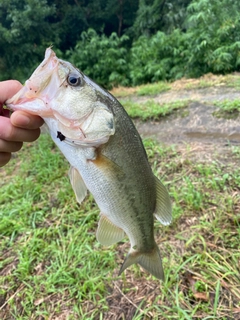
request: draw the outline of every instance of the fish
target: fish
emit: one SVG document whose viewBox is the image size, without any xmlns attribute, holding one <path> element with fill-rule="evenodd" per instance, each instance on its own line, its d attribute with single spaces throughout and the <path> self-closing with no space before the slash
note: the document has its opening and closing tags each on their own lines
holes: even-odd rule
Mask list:
<svg viewBox="0 0 240 320">
<path fill-rule="evenodd" d="M 86 196 L 88 191 L 92 194 L 100 210 L 100 216 L 96 233 L 97 240 L 104 246 L 110 246 L 120 241 L 127 235 L 130 241 L 130 249 L 119 271 L 119 275 L 127 268 L 134 264 L 138 264 L 145 270 L 157 278 L 164 281 L 164 273 L 160 251 L 154 237 L 154 216 L 165 226 L 170 224 L 172 220 L 172 209 L 170 197 L 166 188 L 153 173 L 141 138 L 131 119 L 121 104 L 114 96 L 97 84 L 69 62 L 59 59 L 51 48 L 47 48 L 44 59 L 19 91 L 5 103 L 11 111 L 21 110 L 42 117 L 53 140 L 70 164 L 69 175 L 71 184 L 78 202 L 81 203 Z"/>
</svg>

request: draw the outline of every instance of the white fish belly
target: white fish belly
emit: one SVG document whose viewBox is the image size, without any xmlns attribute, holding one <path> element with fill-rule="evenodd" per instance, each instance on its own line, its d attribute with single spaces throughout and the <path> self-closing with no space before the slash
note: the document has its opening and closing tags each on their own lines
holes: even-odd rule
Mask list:
<svg viewBox="0 0 240 320">
<path fill-rule="evenodd" d="M 85 148 L 69 145 L 64 142 L 59 140 L 54 133 L 52 137 L 54 141 L 60 149 L 66 158 L 73 167 L 77 168 L 88 189 L 92 194 L 102 213 L 107 216 L 110 221 L 117 226 L 123 229 L 129 238 L 132 246 L 135 246 L 137 242 L 139 247 L 152 247 L 154 241 L 153 238 L 153 214 L 150 209 L 143 206 L 145 212 L 141 212 L 141 202 L 144 201 L 144 194 L 137 194 L 138 187 L 136 182 L 136 188 L 132 188 L 127 187 L 125 181 L 119 181 L 116 177 L 114 171 L 102 172 L 94 163 L 94 162 L 87 159 L 91 152 L 90 148 Z"/>
</svg>

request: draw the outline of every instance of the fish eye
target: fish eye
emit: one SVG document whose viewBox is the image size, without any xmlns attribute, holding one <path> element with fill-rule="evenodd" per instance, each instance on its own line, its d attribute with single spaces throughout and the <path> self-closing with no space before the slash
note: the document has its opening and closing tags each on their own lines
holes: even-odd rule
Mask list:
<svg viewBox="0 0 240 320">
<path fill-rule="evenodd" d="M 81 80 L 79 75 L 75 74 L 69 74 L 67 80 L 68 84 L 74 87 L 79 86 L 81 84 Z"/>
</svg>

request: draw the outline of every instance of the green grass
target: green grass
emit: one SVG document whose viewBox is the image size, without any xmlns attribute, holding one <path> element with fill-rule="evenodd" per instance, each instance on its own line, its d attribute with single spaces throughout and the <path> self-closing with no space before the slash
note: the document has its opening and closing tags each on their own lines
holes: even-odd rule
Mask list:
<svg viewBox="0 0 240 320">
<path fill-rule="evenodd" d="M 240 99 L 235 99 L 237 100 L 231 100 L 217 101 L 213 104 L 215 105 L 220 109 L 215 112 L 214 111 L 214 116 L 218 117 L 219 118 L 226 118 L 228 119 L 235 118 L 239 115 L 240 111 Z"/>
<path fill-rule="evenodd" d="M 159 94 L 160 93 L 165 92 L 171 89 L 171 86 L 165 82 L 159 82 L 155 83 L 143 85 L 139 87 L 138 88 L 136 92 L 138 96 L 153 95 Z"/>
<path fill-rule="evenodd" d="M 189 102 L 188 100 L 177 101 L 166 103 L 161 103 L 163 104 L 158 103 L 153 100 L 149 100 L 143 103 L 140 103 L 134 102 L 130 100 L 126 101 L 122 101 L 122 104 L 130 116 L 130 117 L 135 118 L 139 118 L 144 121 L 149 120 L 157 120 L 161 118 L 169 115 L 173 113 L 174 111 L 185 108 L 188 106 Z"/>
<path fill-rule="evenodd" d="M 131 96 L 155 96 L 170 90 L 175 91 L 184 90 L 201 89 L 214 87 L 219 88 L 229 87 L 237 90 L 240 89 L 240 78 L 238 74 L 219 75 L 207 74 L 199 78 L 191 78 L 185 79 L 187 78 L 180 79 L 173 82 L 160 82 L 148 84 L 144 84 L 140 86 L 134 87 L 117 87 L 112 89 L 111 93 L 118 98 L 125 98 Z"/>
<path fill-rule="evenodd" d="M 122 319 L 182 319 L 238 319 L 240 312 L 240 272 L 239 268 L 240 254 L 239 248 L 240 226 L 240 147 L 229 147 L 228 153 L 220 155 L 227 161 L 218 161 L 217 154 L 211 153 L 215 157 L 206 163 L 194 157 L 195 151 L 189 147 L 182 149 L 160 146 L 149 139 L 144 142 L 154 172 L 168 186 L 173 202 L 173 223 L 168 227 L 163 227 L 157 221 L 155 227 L 157 241 L 161 249 L 166 278 L 164 284 L 136 266 L 132 266 L 121 277 L 117 276 L 120 265 L 128 251 L 129 243 L 127 239 L 107 249 L 98 243 L 95 236 L 99 215 L 99 211 L 92 197 L 88 196 L 81 206 L 77 204 L 67 176 L 68 165 L 47 135 L 42 135 L 37 143 L 25 145 L 23 150 L 15 156 L 14 160 L 0 171 L 1 190 L 0 201 L 0 318 L 4 320 L 15 319 L 21 320 L 38 319 L 119 319 L 123 313 Z"/>
<path fill-rule="evenodd" d="M 232 87 L 236 89 L 240 89 L 240 79 L 239 74 L 233 74 L 229 75 L 226 75 L 225 77 L 227 86 L 230 87 Z"/>
<path fill-rule="evenodd" d="M 147 95 L 154 96 L 162 93 L 167 91 L 171 89 L 171 85 L 169 83 L 163 82 L 158 82 L 156 83 L 148 84 L 144 84 L 140 86 L 134 87 L 117 87 L 112 89 L 111 92 L 114 96 L 118 98 L 122 98 L 130 96 L 143 96 Z"/>
<path fill-rule="evenodd" d="M 198 80 L 191 82 L 190 82 L 185 85 L 185 89 L 189 90 L 192 89 L 199 89 L 212 87 L 214 85 L 214 81 L 203 79 L 198 79 Z"/>
</svg>

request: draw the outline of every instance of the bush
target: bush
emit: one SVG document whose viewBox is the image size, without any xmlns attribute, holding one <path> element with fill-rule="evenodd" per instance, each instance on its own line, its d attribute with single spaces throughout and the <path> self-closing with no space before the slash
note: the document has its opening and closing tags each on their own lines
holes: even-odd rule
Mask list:
<svg viewBox="0 0 240 320">
<path fill-rule="evenodd" d="M 118 30 L 126 30 L 132 39 L 125 35 L 119 37 L 115 32 L 109 36 L 98 33 L 104 30 L 110 33 L 113 29 L 111 20 L 114 16 L 114 25 L 117 25 L 116 14 L 120 12 L 117 4 L 121 2 L 115 1 L 111 2 L 104 13 L 100 10 L 102 2 L 91 1 L 82 6 L 64 3 L 57 6 L 46 0 L 14 0 L 8 1 L 0 0 L 0 80 L 11 78 L 16 78 L 22 81 L 26 79 L 42 59 L 45 48 L 53 44 L 55 49 L 59 47 L 58 54 L 71 62 L 101 85 L 110 88 L 117 85 L 131 86 L 149 82 L 178 79 L 183 76 L 192 77 L 197 77 L 207 73 L 227 73 L 240 70 L 240 1 L 234 0 L 188 0 L 176 1 L 176 6 L 164 1 L 157 0 L 151 1 L 141 0 L 138 6 L 137 1 L 128 1 L 123 3 L 132 4 L 137 16 L 131 13 L 129 19 L 127 12 L 119 16 Z M 89 25 L 95 27 L 97 31 L 90 29 L 81 33 Z M 69 47 L 74 49 L 63 52 Z M 89 17 L 89 8 L 93 15 Z M 123 25 L 132 26 L 125 29 Z M 104 20 L 109 21 L 104 26 Z"/>
<path fill-rule="evenodd" d="M 110 88 L 119 84 L 126 86 L 130 84 L 129 79 L 129 72 L 128 68 L 129 60 L 129 53 L 126 45 L 129 39 L 126 35 L 118 37 L 116 33 L 112 33 L 109 38 L 105 35 L 98 35 L 95 30 L 89 29 L 88 31 L 81 34 L 81 40 L 77 44 L 74 49 L 67 52 L 67 57 L 71 62 L 88 76 L 101 85 Z"/>
<path fill-rule="evenodd" d="M 211 72 L 216 73 L 228 73 L 234 71 L 239 70 L 240 60 L 240 5 L 239 1 L 231 0 L 223 0 L 220 5 L 218 0 L 194 0 L 188 7 L 187 33 L 189 38 L 189 52 L 188 67 L 190 76 L 199 76 L 205 73 Z"/>
<path fill-rule="evenodd" d="M 161 80 L 167 80 L 179 78 L 183 76 L 185 72 L 186 49 L 186 45 L 185 41 L 186 37 L 180 30 L 177 29 L 169 35 L 159 31 L 151 37 L 141 36 L 137 41 L 133 43 L 131 51 L 130 72 L 131 81 L 133 85 L 149 82 L 155 82 Z"/>
</svg>

